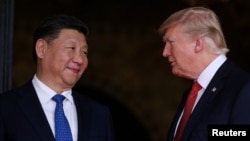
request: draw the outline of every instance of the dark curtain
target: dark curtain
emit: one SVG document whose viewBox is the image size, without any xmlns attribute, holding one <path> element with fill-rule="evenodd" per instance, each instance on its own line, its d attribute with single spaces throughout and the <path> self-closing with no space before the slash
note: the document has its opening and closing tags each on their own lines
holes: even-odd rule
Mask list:
<svg viewBox="0 0 250 141">
<path fill-rule="evenodd" d="M 10 89 L 11 89 L 12 85 L 12 58 L 13 40 L 13 25 L 14 13 L 13 9 L 14 5 L 14 0 L 0 0 L 0 93 L 1 93 Z"/>
</svg>

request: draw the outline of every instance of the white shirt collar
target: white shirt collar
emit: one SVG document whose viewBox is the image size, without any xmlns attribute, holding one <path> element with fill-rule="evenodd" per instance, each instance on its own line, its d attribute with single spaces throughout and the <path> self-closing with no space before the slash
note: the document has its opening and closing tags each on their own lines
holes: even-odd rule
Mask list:
<svg viewBox="0 0 250 141">
<path fill-rule="evenodd" d="M 55 91 L 48 87 L 48 86 L 38 79 L 36 75 L 35 74 L 32 80 L 33 85 L 35 89 L 39 99 L 41 103 L 41 104 L 45 104 L 51 100 L 53 96 L 57 94 Z M 73 98 L 71 94 L 72 92 L 71 88 L 70 90 L 65 91 L 61 93 L 64 97 L 65 96 L 68 101 L 73 104 L 74 102 L 73 103 Z"/>
<path fill-rule="evenodd" d="M 226 61 L 227 57 L 226 58 L 225 54 L 222 54 L 220 55 L 214 60 L 204 69 L 200 75 L 197 80 L 202 87 L 202 88 L 206 89 L 206 88 L 212 79 L 215 74 L 222 64 Z"/>
</svg>

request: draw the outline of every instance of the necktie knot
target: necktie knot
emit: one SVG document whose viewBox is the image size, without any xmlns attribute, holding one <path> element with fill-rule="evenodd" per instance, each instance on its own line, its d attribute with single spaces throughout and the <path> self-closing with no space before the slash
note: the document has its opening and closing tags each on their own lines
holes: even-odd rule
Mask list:
<svg viewBox="0 0 250 141">
<path fill-rule="evenodd" d="M 191 93 L 190 91 L 189 97 L 192 98 L 190 97 L 195 97 L 195 99 L 197 95 L 199 90 L 202 88 L 200 84 L 196 81 L 195 81 L 192 86 Z"/>
<path fill-rule="evenodd" d="M 193 83 L 192 89 L 195 91 L 198 91 L 202 88 L 200 84 L 196 81 Z"/>
<path fill-rule="evenodd" d="M 64 96 L 60 94 L 57 94 L 52 98 L 57 104 L 62 103 L 65 98 Z"/>
</svg>

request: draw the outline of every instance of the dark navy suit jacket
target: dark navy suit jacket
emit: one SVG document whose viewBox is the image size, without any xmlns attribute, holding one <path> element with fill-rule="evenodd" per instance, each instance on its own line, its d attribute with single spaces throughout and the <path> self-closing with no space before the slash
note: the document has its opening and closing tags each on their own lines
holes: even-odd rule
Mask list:
<svg viewBox="0 0 250 141">
<path fill-rule="evenodd" d="M 12 90 L 0 95 L 0 141 L 55 141 L 54 137 L 42 108 L 31 81 L 30 81 L 22 87 Z M 88 98 L 73 91 L 72 95 L 76 105 L 77 114 L 78 122 L 78 141 L 114 141 L 113 123 L 111 120 L 111 115 L 109 109 L 105 106 L 98 103 Z"/>
<path fill-rule="evenodd" d="M 250 81 L 248 73 L 235 66 L 227 59 L 219 69 L 214 76 L 196 106 L 188 122 L 183 134 L 181 141 L 207 141 L 209 132 L 208 129 L 208 125 L 216 125 L 220 124 L 227 125 L 238 125 L 245 124 L 250 125 Z M 178 108 L 175 116 L 169 129 L 167 141 L 172 141 L 173 139 L 176 126 L 179 117 L 185 104 L 186 98 L 187 100 L 188 91 L 186 91 L 183 96 L 182 100 Z"/>
</svg>

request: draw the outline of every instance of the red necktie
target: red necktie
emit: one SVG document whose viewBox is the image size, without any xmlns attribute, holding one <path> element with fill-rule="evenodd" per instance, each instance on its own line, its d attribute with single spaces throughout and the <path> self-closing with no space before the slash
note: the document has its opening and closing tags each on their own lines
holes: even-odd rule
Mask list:
<svg viewBox="0 0 250 141">
<path fill-rule="evenodd" d="M 182 134 L 183 131 L 189 118 L 189 117 L 191 114 L 193 107 L 194 104 L 197 96 L 198 91 L 202 88 L 196 80 L 193 84 L 192 89 L 189 94 L 188 96 L 184 110 L 184 112 L 180 122 L 175 136 L 174 141 L 180 141 Z"/>
</svg>

